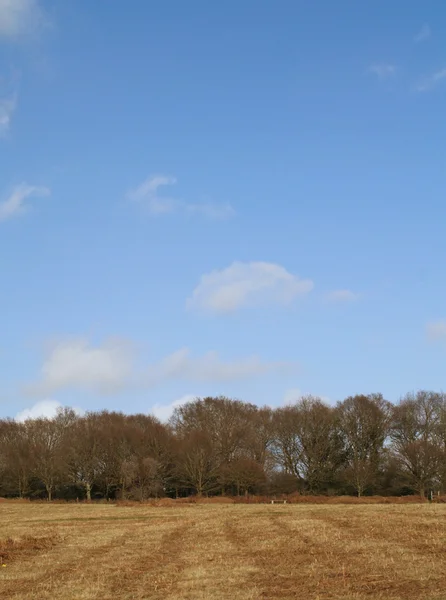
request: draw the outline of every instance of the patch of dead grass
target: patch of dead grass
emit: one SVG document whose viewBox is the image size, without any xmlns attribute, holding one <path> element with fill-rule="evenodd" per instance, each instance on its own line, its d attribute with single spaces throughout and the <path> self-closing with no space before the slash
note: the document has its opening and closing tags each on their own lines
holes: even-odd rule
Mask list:
<svg viewBox="0 0 446 600">
<path fill-rule="evenodd" d="M 20 538 L 13 538 L 9 537 L 5 539 L 0 539 L 0 565 L 7 565 L 14 561 L 37 555 L 40 553 L 51 550 L 55 546 L 61 541 L 61 537 L 57 535 L 46 536 L 42 537 L 35 537 L 30 535 L 26 535 Z"/>
<path fill-rule="evenodd" d="M 445 599 L 446 579 L 446 506 L 442 504 L 361 504 L 341 505 L 303 504 L 291 505 L 187 503 L 150 505 L 144 504 L 134 511 L 127 506 L 2 503 L 0 507 L 0 548 L 8 557 L 8 567 L 0 570 L 0 598 L 22 600 L 60 598 L 68 600 L 142 600 L 146 599 L 163 600 L 305 600 L 417 600 L 422 597 L 437 600 Z"/>
</svg>

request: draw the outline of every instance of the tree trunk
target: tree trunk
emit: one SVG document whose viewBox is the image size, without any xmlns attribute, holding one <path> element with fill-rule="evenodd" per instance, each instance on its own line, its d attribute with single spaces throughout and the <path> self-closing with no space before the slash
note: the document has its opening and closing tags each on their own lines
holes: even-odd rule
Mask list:
<svg viewBox="0 0 446 600">
<path fill-rule="evenodd" d="M 90 483 L 86 483 L 85 485 L 86 493 L 86 498 L 89 503 L 91 500 L 91 485 Z"/>
<path fill-rule="evenodd" d="M 199 476 L 198 479 L 196 488 L 198 497 L 202 497 L 203 493 L 203 480 L 201 476 Z"/>
</svg>

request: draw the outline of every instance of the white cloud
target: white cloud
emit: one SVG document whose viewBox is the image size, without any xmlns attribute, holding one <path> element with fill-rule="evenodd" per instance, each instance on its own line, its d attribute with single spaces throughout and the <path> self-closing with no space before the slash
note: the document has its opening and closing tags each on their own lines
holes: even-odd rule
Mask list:
<svg viewBox="0 0 446 600">
<path fill-rule="evenodd" d="M 435 341 L 445 339 L 446 341 L 446 320 L 442 320 L 434 321 L 427 324 L 426 328 L 426 332 L 428 337 L 431 341 Z"/>
<path fill-rule="evenodd" d="M 327 294 L 327 300 L 331 302 L 353 302 L 359 299 L 359 295 L 347 289 L 341 289 L 339 290 L 335 290 Z"/>
<path fill-rule="evenodd" d="M 162 175 L 158 175 L 149 178 L 135 189 L 129 192 L 127 196 L 131 200 L 144 203 L 152 215 L 156 215 L 174 212 L 178 207 L 178 201 L 172 198 L 165 196 L 160 196 L 158 193 L 159 188 L 165 186 L 170 186 L 176 184 L 176 178 Z"/>
<path fill-rule="evenodd" d="M 48 188 L 27 185 L 26 183 L 22 183 L 14 188 L 10 196 L 5 201 L 0 203 L 0 222 L 26 212 L 27 208 L 25 201 L 31 195 L 40 197 L 49 195 L 50 191 Z"/>
<path fill-rule="evenodd" d="M 43 12 L 37 0 L 0 0 L 0 37 L 9 38 L 14 38 L 31 34 L 38 30 L 45 22 Z"/>
<path fill-rule="evenodd" d="M 5 136 L 8 131 L 10 127 L 12 117 L 17 105 L 17 99 L 15 95 L 8 98 L 0 99 L 0 137 Z"/>
<path fill-rule="evenodd" d="M 199 283 L 192 293 L 192 297 L 187 300 L 187 307 L 220 313 L 228 313 L 244 307 L 262 306 L 278 304 L 283 305 L 289 304 L 298 296 L 305 295 L 313 289 L 314 285 L 311 280 L 303 280 L 287 271 L 284 267 L 273 263 L 261 262 L 234 262 L 227 268 L 220 270 L 216 270 L 202 276 Z"/>
<path fill-rule="evenodd" d="M 175 408 L 182 406 L 190 402 L 193 402 L 197 397 L 197 395 L 188 394 L 179 398 L 168 404 L 155 404 L 152 409 L 152 413 L 162 422 L 167 422 L 172 415 Z"/>
<path fill-rule="evenodd" d="M 31 408 L 27 408 L 21 411 L 16 415 L 15 420 L 19 422 L 24 422 L 29 419 L 34 419 L 41 418 L 52 419 L 56 416 L 59 409 L 64 407 L 58 401 L 47 399 L 34 404 Z M 78 407 L 73 409 L 78 415 L 82 415 L 84 411 Z"/>
<path fill-rule="evenodd" d="M 258 356 L 253 356 L 226 362 L 221 359 L 217 352 L 212 351 L 198 357 L 192 357 L 189 348 L 183 348 L 166 357 L 156 364 L 149 367 L 145 380 L 147 385 L 152 386 L 167 381 L 214 382 L 224 382 L 238 380 L 262 375 L 272 372 L 285 372 L 298 369 L 298 366 L 294 363 L 280 361 L 272 362 L 262 361 Z"/>
<path fill-rule="evenodd" d="M 389 64 L 374 64 L 369 67 L 369 71 L 377 76 L 378 78 L 383 79 L 391 76 L 395 74 L 396 70 L 395 65 Z"/>
<path fill-rule="evenodd" d="M 212 219 L 223 219 L 233 216 L 235 213 L 234 209 L 228 204 L 202 203 L 188 203 L 182 200 L 165 195 L 159 193 L 159 189 L 165 186 L 172 186 L 176 184 L 176 178 L 164 175 L 157 175 L 147 178 L 141 185 L 127 193 L 127 198 L 132 201 L 137 202 L 146 207 L 149 213 L 153 216 L 158 216 L 163 214 L 182 213 L 190 213 L 201 214 L 206 217 Z"/>
<path fill-rule="evenodd" d="M 54 391 L 69 388 L 83 389 L 106 395 L 119 391 L 128 384 L 132 374 L 132 349 L 128 342 L 117 340 L 107 342 L 100 346 L 91 346 L 86 339 L 74 339 L 61 342 L 52 347 L 45 360 L 41 370 L 41 376 L 39 381 L 27 387 L 29 393 L 46 395 Z"/>
<path fill-rule="evenodd" d="M 444 80 L 446 80 L 446 68 L 444 68 L 427 77 L 417 85 L 416 90 L 419 92 L 425 92 L 433 89 Z"/>
<path fill-rule="evenodd" d="M 127 341 L 111 341 L 94 347 L 86 339 L 73 339 L 60 342 L 49 349 L 43 363 L 38 380 L 23 387 L 26 394 L 38 396 L 46 396 L 60 390 L 69 389 L 85 390 L 104 395 L 108 395 L 134 389 L 142 390 L 173 382 L 189 382 L 193 383 L 233 381 L 257 377 L 271 373 L 286 373 L 299 371 L 299 366 L 295 362 L 277 361 L 265 361 L 256 356 L 224 361 L 217 352 L 211 351 L 199 356 L 193 356 L 189 348 L 183 348 L 140 370 L 135 370 L 134 365 L 133 346 Z"/>
<path fill-rule="evenodd" d="M 418 43 L 426 40 L 430 38 L 431 36 L 431 30 L 429 25 L 428 24 L 424 24 L 421 28 L 419 32 L 414 36 L 414 41 Z"/>
</svg>

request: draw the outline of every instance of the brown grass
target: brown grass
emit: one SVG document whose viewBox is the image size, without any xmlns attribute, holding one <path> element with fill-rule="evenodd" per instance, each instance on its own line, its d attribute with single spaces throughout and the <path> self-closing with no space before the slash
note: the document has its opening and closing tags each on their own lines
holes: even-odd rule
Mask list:
<svg viewBox="0 0 446 600">
<path fill-rule="evenodd" d="M 238 497 L 225 496 L 203 497 L 193 496 L 175 499 L 168 498 L 152 499 L 142 502 L 134 500 L 119 500 L 114 503 L 121 507 L 125 506 L 128 507 L 132 506 L 137 507 L 142 504 L 159 507 L 173 507 L 186 504 L 271 504 L 273 500 L 276 503 L 299 504 L 347 504 L 352 505 L 375 504 L 419 504 L 428 502 L 427 498 L 422 498 L 418 495 L 400 496 L 365 496 L 360 498 L 351 496 L 316 496 L 310 495 L 290 494 L 292 495 L 272 496 L 236 496 Z M 434 503 L 446 503 L 446 496 L 439 497 L 435 496 Z"/>
<path fill-rule="evenodd" d="M 37 537 L 26 535 L 18 539 L 9 538 L 3 539 L 0 538 L 0 565 L 10 564 L 15 560 L 19 560 L 29 556 L 33 556 L 51 549 L 59 542 L 58 536 L 53 534 L 53 535 L 41 537 Z"/>
<path fill-rule="evenodd" d="M 420 599 L 438 600 L 446 598 L 446 506 L 442 504 L 295 504 L 291 505 L 188 503 L 169 503 L 165 506 L 161 505 L 117 506 L 110 504 L 44 504 L 3 502 L 0 506 L 0 552 L 7 567 L 0 568 L 0 599 L 10 599 L 123 600 L 161 599 L 174 600 L 286 600 L 290 599 L 315 600 L 411 600 Z"/>
</svg>

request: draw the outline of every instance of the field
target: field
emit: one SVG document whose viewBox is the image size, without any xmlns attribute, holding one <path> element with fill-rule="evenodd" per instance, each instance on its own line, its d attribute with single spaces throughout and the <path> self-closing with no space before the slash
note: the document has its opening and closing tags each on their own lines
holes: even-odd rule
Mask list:
<svg viewBox="0 0 446 600">
<path fill-rule="evenodd" d="M 161 506 L 130 506 L 1 502 L 0 507 L 0 559 L 6 566 L 0 568 L 0 599 L 43 599 L 56 598 L 85 600 L 98 599 L 246 600 L 261 599 L 405 600 L 426 598 L 430 600 L 446 598 L 446 504 L 360 505 L 259 505 L 208 504 Z"/>
</svg>

